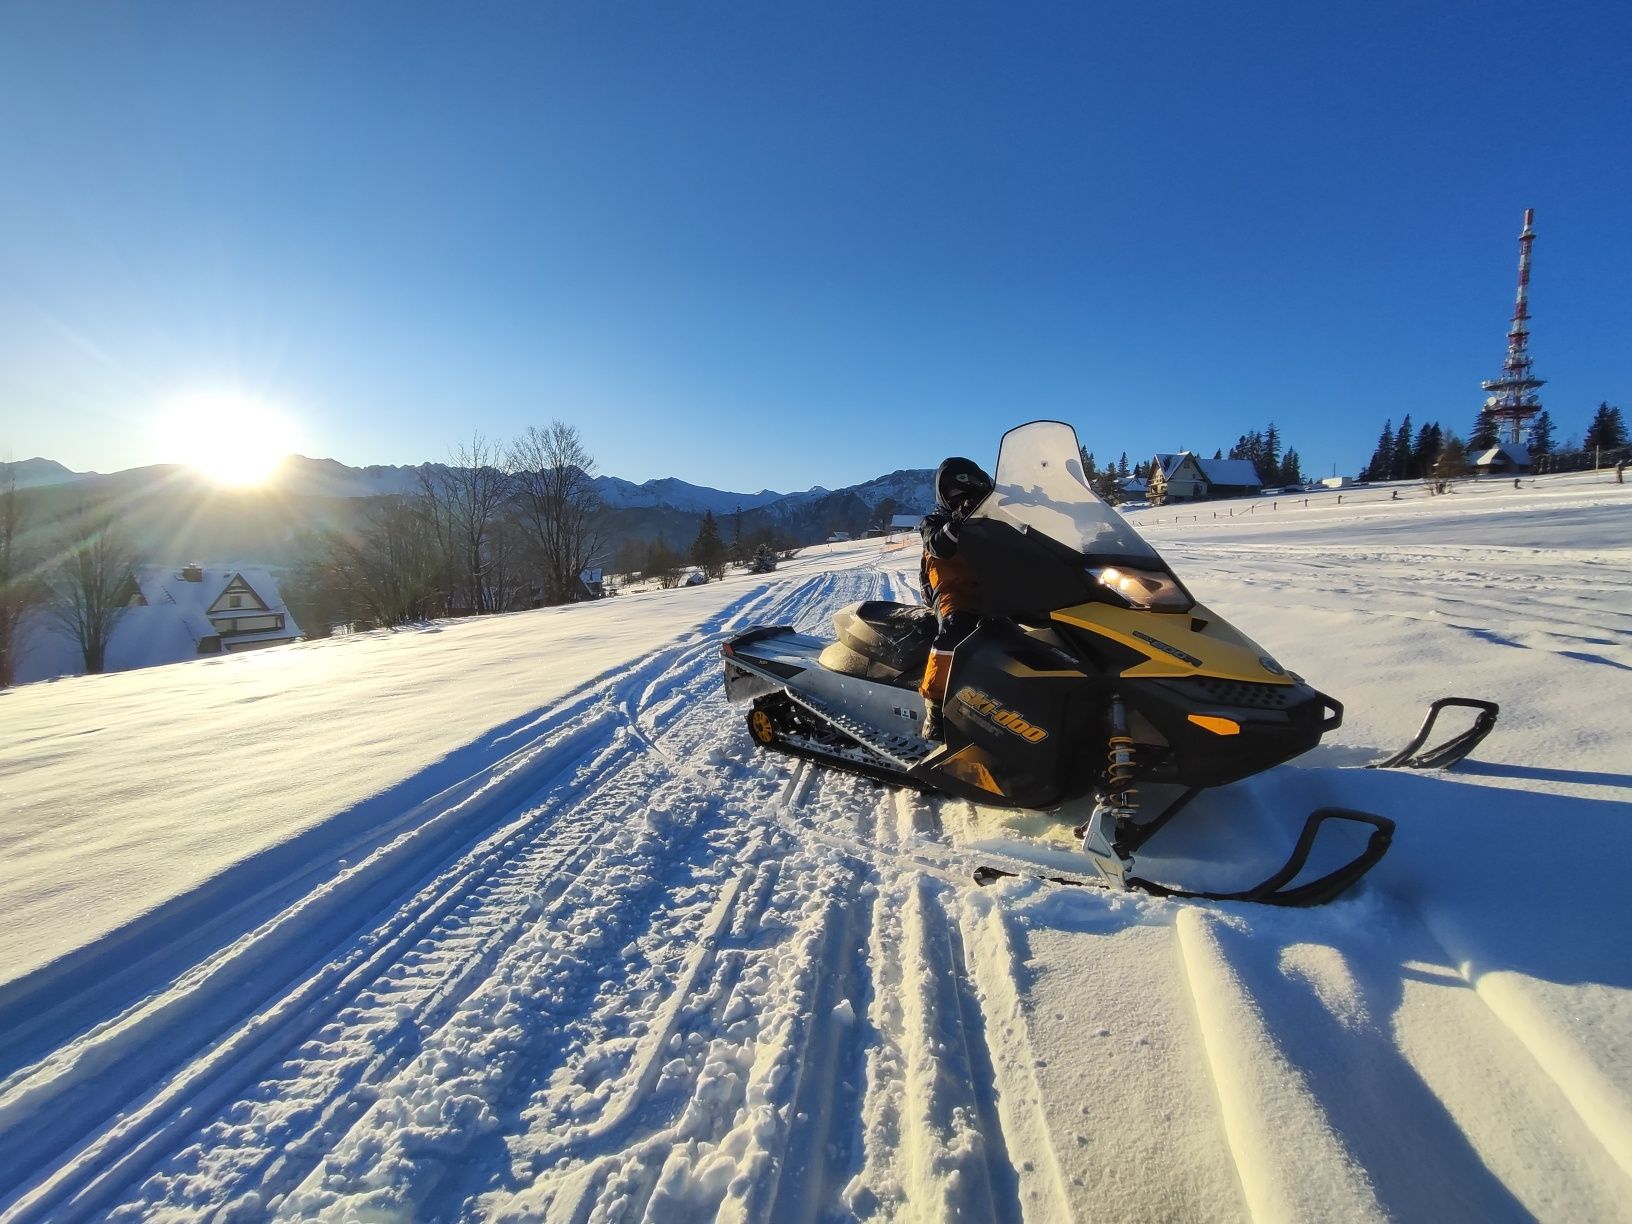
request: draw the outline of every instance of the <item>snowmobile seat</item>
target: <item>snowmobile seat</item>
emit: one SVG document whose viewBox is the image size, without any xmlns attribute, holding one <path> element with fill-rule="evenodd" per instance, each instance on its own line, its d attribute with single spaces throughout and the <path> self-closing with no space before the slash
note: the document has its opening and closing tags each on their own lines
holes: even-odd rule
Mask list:
<svg viewBox="0 0 1632 1224">
<path fill-rule="evenodd" d="M 835 614 L 834 622 L 838 640 L 823 651 L 819 662 L 829 670 L 906 687 L 915 687 L 925 665 L 937 625 L 934 613 L 925 607 L 881 601 L 868 601 L 848 606 Z"/>
</svg>

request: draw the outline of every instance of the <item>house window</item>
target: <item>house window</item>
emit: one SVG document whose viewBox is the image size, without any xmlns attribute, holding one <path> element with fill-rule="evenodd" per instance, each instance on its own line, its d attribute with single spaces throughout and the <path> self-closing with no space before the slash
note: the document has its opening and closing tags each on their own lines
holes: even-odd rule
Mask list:
<svg viewBox="0 0 1632 1224">
<path fill-rule="evenodd" d="M 242 607 L 242 597 L 237 595 L 233 595 L 229 597 L 229 608 L 234 609 L 238 609 Z"/>
</svg>

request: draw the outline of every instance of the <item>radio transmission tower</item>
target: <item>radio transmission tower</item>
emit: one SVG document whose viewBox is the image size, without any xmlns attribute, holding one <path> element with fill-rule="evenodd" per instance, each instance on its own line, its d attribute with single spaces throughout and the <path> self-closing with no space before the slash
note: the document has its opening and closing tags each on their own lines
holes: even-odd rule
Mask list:
<svg viewBox="0 0 1632 1224">
<path fill-rule="evenodd" d="M 1519 444 L 1522 425 L 1541 411 L 1542 406 L 1535 391 L 1545 383 L 1533 376 L 1532 360 L 1527 350 L 1529 331 L 1528 292 L 1533 239 L 1533 209 L 1526 209 L 1521 233 L 1517 296 L 1513 318 L 1508 334 L 1508 349 L 1500 377 L 1480 384 L 1490 394 L 1483 409 L 1495 420 L 1509 423 L 1510 442 Z"/>
</svg>

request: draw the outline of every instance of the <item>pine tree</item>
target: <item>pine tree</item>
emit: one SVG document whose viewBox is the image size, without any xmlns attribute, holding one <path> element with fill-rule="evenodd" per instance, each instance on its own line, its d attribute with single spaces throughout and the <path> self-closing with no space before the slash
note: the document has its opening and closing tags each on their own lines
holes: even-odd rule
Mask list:
<svg viewBox="0 0 1632 1224">
<path fill-rule="evenodd" d="M 691 558 L 693 563 L 703 569 L 712 580 L 724 577 L 726 562 L 726 548 L 719 532 L 718 525 L 711 511 L 707 511 L 699 527 L 698 534 L 692 545 Z"/>
<path fill-rule="evenodd" d="M 1393 431 L 1392 420 L 1388 419 L 1385 423 L 1372 457 L 1361 474 L 1363 478 L 1369 480 L 1385 480 L 1392 465 Z"/>
<path fill-rule="evenodd" d="M 1393 440 L 1389 473 L 1389 479 L 1399 480 L 1407 478 L 1407 471 L 1410 465 L 1412 436 L 1410 414 L 1406 415 Z"/>
<path fill-rule="evenodd" d="M 1554 448 L 1553 427 L 1550 415 L 1546 410 L 1542 410 L 1533 420 L 1526 441 L 1527 448 L 1533 457 L 1551 454 Z"/>
<path fill-rule="evenodd" d="M 1120 456 L 1117 466 L 1117 474 L 1119 479 L 1123 480 L 1127 479 L 1130 473 L 1130 468 L 1127 454 L 1124 450 Z"/>
<path fill-rule="evenodd" d="M 1275 480 L 1280 470 L 1282 455 L 1282 440 L 1277 426 L 1270 421 L 1263 436 L 1262 464 L 1258 465 L 1261 476 L 1271 480 Z"/>
<path fill-rule="evenodd" d="M 1221 448 L 1215 449 L 1215 453 L 1213 457 L 1214 460 L 1221 460 L 1224 456 Z"/>
<path fill-rule="evenodd" d="M 1626 425 L 1620 408 L 1611 406 L 1606 402 L 1601 402 L 1583 439 L 1583 449 L 1588 451 L 1611 450 L 1626 446 L 1628 442 Z"/>
<path fill-rule="evenodd" d="M 1085 478 L 1091 486 L 1098 473 L 1097 463 L 1094 454 L 1084 448 L 1080 448 L 1081 452 L 1083 468 Z"/>
<path fill-rule="evenodd" d="M 1304 479 L 1301 470 L 1301 462 L 1296 450 L 1289 448 L 1283 457 L 1278 474 L 1276 478 L 1277 483 L 1285 487 L 1294 487 L 1302 484 Z"/>
<path fill-rule="evenodd" d="M 1417 432 L 1413 444 L 1406 474 L 1409 479 L 1427 475 L 1439 453 L 1442 443 L 1442 432 L 1436 423 L 1424 423 Z"/>
<path fill-rule="evenodd" d="M 1497 445 L 1500 441 L 1499 424 L 1488 408 L 1482 408 L 1479 413 L 1473 430 L 1466 444 L 1468 450 L 1475 453 L 1481 452 Z"/>
</svg>

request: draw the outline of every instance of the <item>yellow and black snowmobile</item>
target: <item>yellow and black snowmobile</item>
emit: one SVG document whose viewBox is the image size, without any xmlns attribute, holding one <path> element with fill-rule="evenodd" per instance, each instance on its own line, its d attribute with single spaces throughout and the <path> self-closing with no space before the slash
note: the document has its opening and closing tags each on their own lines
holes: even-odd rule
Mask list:
<svg viewBox="0 0 1632 1224">
<path fill-rule="evenodd" d="M 982 620 L 954 652 L 944 712 L 944 743 L 922 738 L 923 708 L 915 690 L 936 628 L 933 614 L 921 607 L 879 602 L 855 604 L 836 615 L 837 641 L 825 641 L 779 626 L 757 627 L 723 645 L 726 695 L 733 701 L 752 701 L 747 724 L 756 743 L 835 767 L 984 804 L 1055 811 L 1074 824 L 1098 883 L 1168 895 L 1306 905 L 1329 901 L 1360 878 L 1387 851 L 1394 825 L 1383 816 L 1327 807 L 1312 813 L 1287 864 L 1255 888 L 1229 893 L 1190 892 L 1139 877 L 1133 858 L 1150 837 L 1201 791 L 1251 776 L 1307 751 L 1341 723 L 1342 709 L 1193 597 L 1150 545 L 1088 487 L 1075 432 L 1064 423 L 1041 421 L 1010 430 L 1002 440 L 992 491 L 959 527 L 960 550 L 977 572 L 983 594 Z M 1411 747 L 1383 764 L 1443 767 L 1461 759 L 1494 726 L 1496 707 L 1453 697 L 1437 704 Z M 1325 822 L 1359 823 L 1369 829 L 1364 849 L 1347 862 L 1313 880 L 1295 883 Z M 1439 748 L 1416 754 L 1444 704 L 1478 708 L 1476 724 Z M 1136 791 L 1147 784 L 1176 796 L 1157 812 L 1140 811 Z M 1092 796 L 1092 812 L 1079 825 L 1070 805 Z"/>
</svg>

